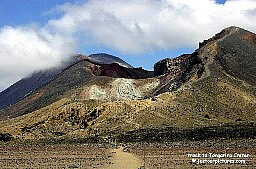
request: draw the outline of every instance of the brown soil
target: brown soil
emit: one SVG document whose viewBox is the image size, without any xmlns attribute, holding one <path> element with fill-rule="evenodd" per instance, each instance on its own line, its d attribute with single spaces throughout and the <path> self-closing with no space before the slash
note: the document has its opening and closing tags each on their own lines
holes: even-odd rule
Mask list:
<svg viewBox="0 0 256 169">
<path fill-rule="evenodd" d="M 113 155 L 114 154 L 112 159 L 112 163 L 110 165 L 106 166 L 106 169 L 136 169 L 140 168 L 143 164 L 143 161 L 137 156 L 133 154 L 126 152 L 124 152 L 124 148 L 122 147 L 119 148 L 112 151 Z"/>
<path fill-rule="evenodd" d="M 0 147 L 0 168 L 84 168 L 119 169 L 136 169 L 140 168 L 153 169 L 162 168 L 160 169 L 181 168 L 251 168 L 255 168 L 256 164 L 256 149 L 253 147 L 228 147 L 230 148 L 212 147 L 184 146 L 168 147 L 156 145 L 143 147 L 144 146 L 139 146 L 131 148 L 112 148 L 83 145 L 62 145 L 60 146 L 4 146 Z M 235 158 L 239 160 L 246 160 L 246 164 L 216 164 L 218 165 L 208 164 L 200 165 L 191 163 L 191 158 L 187 156 L 190 153 L 214 153 L 219 154 L 224 153 L 235 154 L 233 153 L 246 154 L 250 154 L 249 158 Z"/>
<path fill-rule="evenodd" d="M 167 147 L 152 147 L 145 147 L 147 148 L 139 147 L 129 149 L 129 153 L 130 152 L 142 158 L 145 162 L 145 169 L 168 169 L 187 168 L 185 169 L 194 168 L 238 168 L 236 169 L 245 168 L 256 168 L 256 148 L 227 148 L 205 147 L 171 147 L 173 148 Z M 233 154 L 237 153 L 242 154 L 242 153 L 246 154 L 250 154 L 248 158 L 242 158 L 244 157 L 236 158 L 220 158 L 226 160 L 245 160 L 246 164 L 200 164 L 192 163 L 192 158 L 187 156 L 192 153 L 194 154 L 201 153 L 199 154 L 205 153 L 209 154 L 207 153 L 224 154 L 222 153 Z M 196 159 L 205 160 L 210 160 L 212 159 L 217 160 L 218 158 L 213 158 L 207 157 L 209 158 L 193 158 Z"/>
<path fill-rule="evenodd" d="M 9 146 L 4 147 L 0 147 L 0 168 L 85 168 L 89 169 L 96 168 L 105 168 L 102 166 L 109 164 L 111 157 L 110 149 L 106 148 L 93 147 L 83 146 L 41 146 L 43 147 L 35 146 L 14 146 L 16 147 Z"/>
</svg>

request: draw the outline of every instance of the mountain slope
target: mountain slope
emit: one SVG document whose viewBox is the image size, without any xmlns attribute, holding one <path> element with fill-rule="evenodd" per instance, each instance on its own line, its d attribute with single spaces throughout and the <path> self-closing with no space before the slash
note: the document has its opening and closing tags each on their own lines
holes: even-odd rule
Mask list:
<svg viewBox="0 0 256 169">
<path fill-rule="evenodd" d="M 256 108 L 256 73 L 255 69 L 256 61 L 256 35 L 243 29 L 235 27 L 229 27 L 217 34 L 212 38 L 200 43 L 199 48 L 191 54 L 182 55 L 174 59 L 165 59 L 155 64 L 154 69 L 154 78 L 151 73 L 140 69 L 126 68 L 116 64 L 109 64 L 103 65 L 84 60 L 66 69 L 51 82 L 4 111 L 1 118 L 16 117 L 0 122 L 0 132 L 9 133 L 19 140 L 69 140 L 73 142 L 85 142 L 91 139 L 105 141 L 117 140 L 123 142 L 154 141 L 194 140 L 224 138 L 232 139 L 243 138 L 255 138 L 256 122 L 255 118 Z"/>
<path fill-rule="evenodd" d="M 102 54 L 95 54 L 88 56 L 86 56 L 79 54 L 72 57 L 68 60 L 63 63 L 59 67 L 47 69 L 48 70 L 42 70 L 38 72 L 35 72 L 31 75 L 22 79 L 0 93 L 0 110 L 5 108 L 12 104 L 16 103 L 20 100 L 25 96 L 39 88 L 47 83 L 51 80 L 64 69 L 69 66 L 79 61 L 84 59 L 88 59 L 95 63 L 106 64 L 117 63 L 121 65 L 124 65 L 131 68 L 131 65 L 127 64 L 126 62 L 119 58 L 111 55 L 100 53 Z"/>
<path fill-rule="evenodd" d="M 129 82 L 131 86 L 131 91 L 127 91 L 128 93 L 122 95 L 116 94 L 110 97 L 113 99 L 117 99 L 117 97 L 130 97 L 144 97 L 144 94 L 140 92 L 138 93 L 135 92 L 132 85 L 132 79 L 142 79 L 141 81 L 146 81 L 140 83 L 150 83 L 151 79 L 143 80 L 152 76 L 153 72 L 146 71 L 142 69 L 138 68 L 129 68 L 123 67 L 116 63 L 108 64 L 98 64 L 94 63 L 87 59 L 78 62 L 66 68 L 59 74 L 53 79 L 45 85 L 29 95 L 17 103 L 7 108 L 0 116 L 2 118 L 10 117 L 14 117 L 32 112 L 33 111 L 41 108 L 61 99 L 66 97 L 76 99 L 99 99 L 97 98 L 105 99 L 109 98 L 106 95 L 104 90 L 109 90 L 110 85 L 114 86 L 117 85 L 121 85 L 127 82 L 125 79 L 120 81 L 114 78 L 124 78 L 131 79 Z M 116 86 L 118 87 L 111 92 L 118 92 L 122 86 Z M 86 94 L 85 93 L 90 91 L 90 95 Z M 142 86 L 139 83 L 135 86 Z"/>
<path fill-rule="evenodd" d="M 34 73 L 30 76 L 22 79 L 11 86 L 5 90 L 0 93 L 0 110 L 12 104 L 17 102 L 21 99 L 26 95 L 28 94 L 49 81 L 55 76 L 59 73 L 60 73 L 60 69 L 49 69 L 51 70 L 42 71 Z"/>
</svg>

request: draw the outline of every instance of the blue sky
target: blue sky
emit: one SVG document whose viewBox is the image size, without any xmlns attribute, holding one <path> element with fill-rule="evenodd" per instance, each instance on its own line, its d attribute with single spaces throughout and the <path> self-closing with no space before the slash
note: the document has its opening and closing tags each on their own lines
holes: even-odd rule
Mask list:
<svg viewBox="0 0 256 169">
<path fill-rule="evenodd" d="M 43 24 L 47 23 L 47 21 L 53 17 L 57 17 L 59 16 L 55 14 L 49 15 L 50 11 L 58 5 L 61 5 L 65 3 L 77 3 L 80 1 L 74 0 L 1 0 L 0 3 L 0 27 L 7 25 L 11 26 L 15 26 L 26 25 L 32 23 Z"/>
<path fill-rule="evenodd" d="M 226 27 L 231 26 L 237 26 L 245 28 L 252 31 L 256 31 L 256 1 L 252 0 L 220 0 L 216 1 L 210 0 L 146 0 L 142 1 L 110 0 L 6 0 L 0 0 L 0 91 L 7 87 L 11 84 L 35 71 L 55 66 L 72 54 L 77 53 L 87 54 L 100 53 L 108 53 L 119 57 L 136 67 L 141 66 L 146 69 L 152 70 L 154 63 L 164 58 L 168 57 L 173 58 L 185 53 L 191 53 L 197 48 L 199 42 L 211 37 Z"/>
<path fill-rule="evenodd" d="M 58 17 L 58 15 L 50 14 L 47 15 L 51 9 L 56 7 L 57 5 L 61 5 L 65 3 L 81 3 L 81 1 L 77 0 L 14 0 L 1 0 L 0 3 L 0 27 L 7 25 L 13 26 L 20 25 L 25 25 L 34 22 L 39 24 L 43 24 L 47 23 L 47 21 L 53 17 Z M 227 0 L 217 0 L 218 3 L 223 3 Z"/>
<path fill-rule="evenodd" d="M 5 25 L 12 26 L 24 26 L 33 23 L 41 25 L 45 24 L 51 19 L 60 17 L 59 13 L 50 12 L 58 5 L 61 5 L 65 3 L 69 3 L 73 4 L 80 3 L 83 1 L 75 0 L 14 0 L 16 1 L 8 0 L 0 0 L 0 27 L 7 26 Z M 152 69 L 155 62 L 163 58 L 170 57 L 175 57 L 181 54 L 186 53 L 191 53 L 195 48 L 181 48 L 168 50 L 159 50 L 147 52 L 140 54 L 133 55 L 129 54 L 121 53 L 120 52 L 104 46 L 105 45 L 90 45 L 89 47 L 82 45 L 78 52 L 86 54 L 98 53 L 103 52 L 119 56 L 120 57 L 136 67 L 141 66 L 147 69 Z M 218 0 L 219 3 L 224 3 L 225 0 Z"/>
</svg>

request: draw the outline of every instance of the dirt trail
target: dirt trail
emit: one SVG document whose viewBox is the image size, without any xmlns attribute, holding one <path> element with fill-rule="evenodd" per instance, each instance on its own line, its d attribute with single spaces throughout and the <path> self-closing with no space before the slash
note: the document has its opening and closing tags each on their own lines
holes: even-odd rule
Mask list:
<svg viewBox="0 0 256 169">
<path fill-rule="evenodd" d="M 138 157 L 133 154 L 126 152 L 123 151 L 123 149 L 125 148 L 121 147 L 117 149 L 114 149 L 112 152 L 113 155 L 111 163 L 112 162 L 113 163 L 103 168 L 110 169 L 137 169 L 143 166 L 143 161 Z"/>
</svg>

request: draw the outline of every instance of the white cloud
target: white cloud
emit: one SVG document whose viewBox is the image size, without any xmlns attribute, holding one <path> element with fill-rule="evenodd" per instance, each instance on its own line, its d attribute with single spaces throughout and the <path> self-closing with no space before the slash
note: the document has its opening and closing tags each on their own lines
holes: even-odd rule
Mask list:
<svg viewBox="0 0 256 169">
<path fill-rule="evenodd" d="M 46 26 L 39 28 L 35 26 L 21 27 L 6 27 L 0 28 L 0 90 L 10 84 L 25 76 L 33 71 L 58 65 L 62 60 L 75 51 L 77 44 L 81 43 L 94 45 L 100 44 L 122 52 L 128 54 L 139 54 L 150 51 L 162 49 L 172 49 L 182 47 L 186 48 L 191 47 L 196 48 L 199 41 L 209 38 L 226 27 L 233 25 L 245 28 L 252 31 L 256 32 L 256 0 L 229 0 L 224 4 L 218 4 L 213 0 L 108 0 L 87 0 L 83 3 L 70 5 L 66 4 L 58 7 L 58 11 L 62 11 L 62 17 L 50 20 Z M 79 43 L 76 39 L 80 39 Z"/>
<path fill-rule="evenodd" d="M 125 0 L 92 0 L 80 5 L 63 5 L 60 9 L 64 12 L 64 16 L 57 20 L 51 20 L 49 24 L 64 32 L 79 32 L 79 35 L 83 34 L 86 38 L 83 38 L 92 43 L 99 43 L 122 52 L 133 54 L 142 53 L 146 51 L 158 49 L 170 49 L 180 47 L 196 47 L 198 42 L 210 37 L 224 28 L 229 26 L 236 25 L 256 32 L 256 24 L 255 19 L 251 16 L 255 16 L 256 0 L 230 0 L 224 4 L 218 4 L 212 0 L 133 0 L 129 1 Z"/>
<path fill-rule="evenodd" d="M 54 33 L 45 28 L 38 28 L 32 25 L 27 27 L 4 27 L 0 29 L 0 90 L 15 82 L 21 78 L 35 71 L 49 68 L 57 66 L 65 59 L 73 53 L 75 48 L 75 44 L 73 41 L 73 39 L 68 36 Z"/>
</svg>

